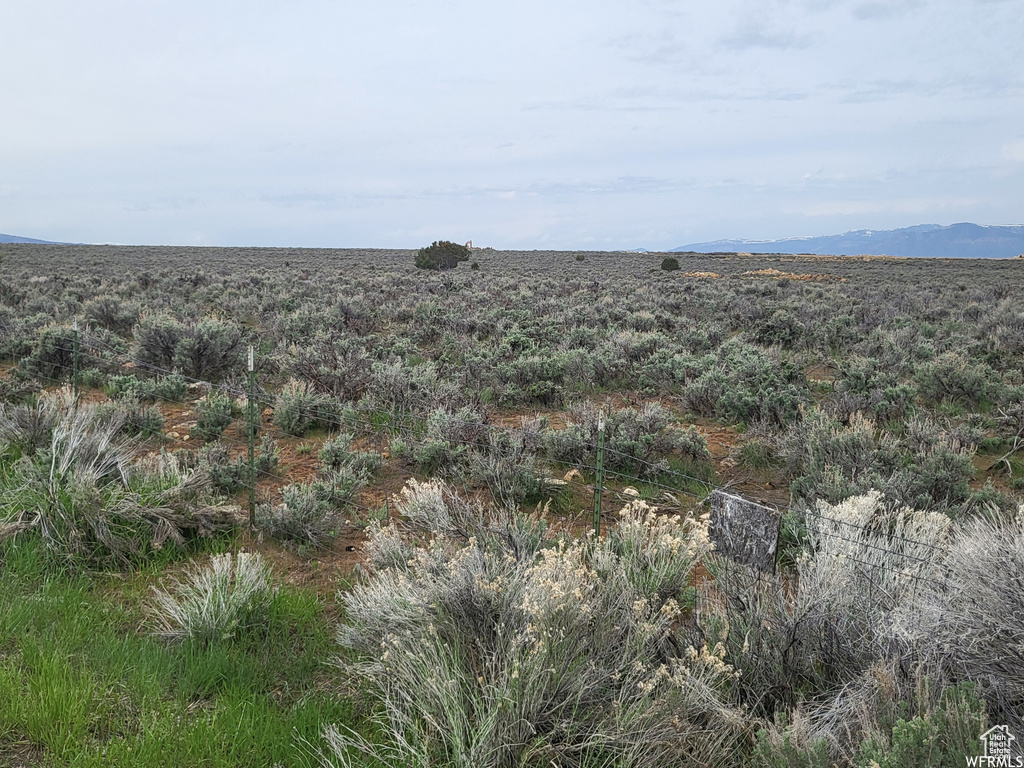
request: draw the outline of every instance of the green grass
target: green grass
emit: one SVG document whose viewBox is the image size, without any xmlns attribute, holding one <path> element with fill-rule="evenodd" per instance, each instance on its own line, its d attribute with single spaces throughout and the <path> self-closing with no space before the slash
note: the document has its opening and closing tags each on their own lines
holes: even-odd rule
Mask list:
<svg viewBox="0 0 1024 768">
<path fill-rule="evenodd" d="M 322 726 L 337 722 L 367 732 L 355 705 L 338 693 L 338 670 L 327 663 L 336 653 L 332 627 L 318 598 L 311 592 L 282 588 L 272 602 L 266 624 L 230 642 L 204 645 L 188 642 L 170 645 L 148 633 L 144 608 L 155 573 L 140 573 L 123 579 L 62 572 L 51 566 L 34 543 L 26 541 L 0 549 L 0 752 L 28 744 L 50 766 L 299 766 L 315 764 L 308 744 L 317 744 Z"/>
</svg>

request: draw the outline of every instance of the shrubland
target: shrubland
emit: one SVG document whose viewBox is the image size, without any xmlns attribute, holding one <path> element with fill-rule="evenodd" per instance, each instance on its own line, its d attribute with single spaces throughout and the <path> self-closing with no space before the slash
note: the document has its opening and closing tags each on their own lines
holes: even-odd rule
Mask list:
<svg viewBox="0 0 1024 768">
<path fill-rule="evenodd" d="M 959 765 L 991 724 L 1024 731 L 1021 496 L 1024 482 L 1024 320 L 1020 264 L 674 254 L 679 269 L 662 267 L 661 256 L 479 252 L 477 270 L 416 269 L 413 252 L 284 251 L 5 246 L 0 315 L 0 528 L 5 627 L 22 622 L 32 631 L 0 648 L 0 686 L 31 694 L 0 712 L 0 750 L 27 745 L 42 764 L 160 764 L 150 731 L 166 740 L 178 762 L 355 765 Z M 765 574 L 730 561 L 709 547 L 704 495 L 725 483 L 787 507 L 778 569 Z M 334 603 L 284 584 L 275 562 L 239 550 L 239 541 L 310 564 L 341 556 L 340 536 L 361 563 Z M 257 531 L 245 531 L 247 381 L 243 351 L 257 348 Z M 600 538 L 589 534 L 600 410 L 604 418 L 605 517 Z M 91 660 L 77 671 L 59 663 L 72 655 Z"/>
</svg>

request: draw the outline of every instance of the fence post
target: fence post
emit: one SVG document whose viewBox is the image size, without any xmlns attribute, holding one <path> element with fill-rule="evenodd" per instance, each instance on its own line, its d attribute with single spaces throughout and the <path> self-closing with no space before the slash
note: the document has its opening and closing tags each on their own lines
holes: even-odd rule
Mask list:
<svg viewBox="0 0 1024 768">
<path fill-rule="evenodd" d="M 255 527 L 256 488 L 255 446 L 254 446 L 256 423 L 255 382 L 254 359 L 254 349 L 251 344 L 248 349 L 248 449 L 249 471 L 249 522 L 251 527 Z"/>
<path fill-rule="evenodd" d="M 386 483 L 387 481 L 385 473 L 385 461 L 383 443 L 383 430 L 378 432 L 378 448 L 381 461 L 381 477 L 387 523 L 390 524 L 390 508 L 388 492 Z"/>
<path fill-rule="evenodd" d="M 73 373 L 72 377 L 73 393 L 77 405 L 79 394 L 78 378 L 79 368 L 79 330 L 77 317 L 73 322 L 73 335 L 72 340 L 73 346 L 72 350 L 73 354 Z"/>
<path fill-rule="evenodd" d="M 600 535 L 600 525 L 603 484 L 604 431 L 605 427 L 604 414 L 603 409 L 598 412 L 598 437 L 596 463 L 596 472 L 594 490 L 594 532 L 596 538 Z"/>
</svg>

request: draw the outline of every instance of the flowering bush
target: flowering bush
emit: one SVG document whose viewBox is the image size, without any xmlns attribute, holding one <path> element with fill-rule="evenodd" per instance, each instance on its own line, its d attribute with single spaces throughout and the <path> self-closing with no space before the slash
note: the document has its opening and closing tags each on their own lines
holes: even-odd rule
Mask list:
<svg viewBox="0 0 1024 768">
<path fill-rule="evenodd" d="M 570 539 L 548 535 L 540 517 L 485 517 L 482 507 L 461 499 L 444 483 L 412 483 L 405 490 L 399 507 L 410 523 L 372 528 L 368 548 L 373 575 L 342 597 L 348 618 L 339 635 L 341 643 L 362 656 L 351 668 L 380 702 L 384 745 L 373 745 L 339 728 L 326 729 L 327 742 L 340 757 L 359 749 L 390 765 L 402 761 L 424 765 L 438 758 L 458 766 L 596 763 L 647 766 L 726 760 L 736 743 L 741 717 L 722 702 L 735 673 L 723 660 L 724 648 L 703 645 L 683 629 L 692 597 L 692 571 L 697 560 L 710 551 L 706 522 L 662 516 L 640 501 L 623 508 L 619 522 L 606 539 Z"/>
</svg>

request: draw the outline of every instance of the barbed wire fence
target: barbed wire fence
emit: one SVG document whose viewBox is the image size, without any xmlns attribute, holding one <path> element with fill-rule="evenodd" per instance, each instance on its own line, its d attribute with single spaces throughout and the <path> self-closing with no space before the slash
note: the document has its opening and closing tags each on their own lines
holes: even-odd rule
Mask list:
<svg viewBox="0 0 1024 768">
<path fill-rule="evenodd" d="M 885 536 L 891 547 L 882 546 L 867 539 L 877 538 L 877 529 L 825 514 L 820 508 L 779 506 L 740 497 L 728 487 L 605 445 L 603 411 L 599 418 L 597 442 L 580 441 L 580 446 L 595 458 L 593 464 L 582 461 L 570 462 L 573 467 L 593 473 L 594 483 L 588 483 L 570 473 L 557 482 L 594 496 L 594 531 L 600 532 L 603 496 L 611 490 L 604 487 L 603 478 L 609 477 L 654 488 L 673 498 L 684 496 L 694 499 L 694 507 L 711 507 L 712 523 L 726 519 L 720 509 L 732 502 L 739 507 L 741 517 L 737 542 L 724 539 L 722 563 L 731 559 L 755 569 L 774 570 L 784 515 L 794 515 L 806 522 L 816 521 L 815 534 L 912 564 L 902 569 L 843 553 L 850 561 L 871 569 L 882 569 L 916 583 L 942 586 L 942 582 L 914 571 L 914 565 L 936 566 L 943 547 L 930 542 L 914 539 L 891 532 Z M 252 346 L 246 370 L 248 389 L 216 383 L 194 377 L 137 358 L 80 329 L 76 321 L 65 346 L 52 346 L 51 350 L 70 356 L 70 360 L 48 360 L 47 367 L 68 373 L 77 398 L 84 361 L 102 369 L 116 367 L 128 373 L 139 371 L 158 376 L 177 376 L 195 390 L 204 391 L 208 397 L 215 392 L 237 399 L 245 398 L 247 441 L 222 434 L 217 439 L 248 458 L 249 522 L 254 525 L 257 478 L 267 479 L 285 486 L 294 483 L 295 479 L 255 465 L 254 438 L 262 426 L 262 413 L 279 405 L 276 396 L 258 386 L 258 359 Z M 314 406 L 307 413 L 319 424 L 342 433 L 357 432 L 367 434 L 381 457 L 382 475 L 385 461 L 384 440 L 387 433 L 413 443 L 424 438 L 428 414 L 374 408 L 367 412 L 351 406 L 344 414 Z M 480 432 L 485 436 L 462 435 L 458 444 L 485 452 L 497 450 L 491 434 L 523 438 L 524 428 L 461 420 L 450 414 L 449 422 Z M 760 514 L 766 514 L 777 523 L 773 529 L 762 524 L 757 563 L 750 559 L 750 531 L 744 527 L 742 517 Z M 374 509 L 351 498 L 345 506 L 368 520 L 378 517 L 391 518 L 392 510 L 386 483 L 382 476 L 383 509 Z M 625 461 L 639 470 L 633 474 L 604 465 L 603 457 L 606 453 Z M 200 400 L 160 397 L 163 403 L 194 407 Z M 934 560 L 906 551 L 907 548 L 934 552 Z M 650 476 L 641 476 L 644 470 L 650 470 Z M 770 564 L 764 557 L 771 554 Z"/>
</svg>

